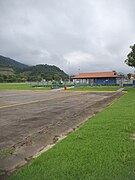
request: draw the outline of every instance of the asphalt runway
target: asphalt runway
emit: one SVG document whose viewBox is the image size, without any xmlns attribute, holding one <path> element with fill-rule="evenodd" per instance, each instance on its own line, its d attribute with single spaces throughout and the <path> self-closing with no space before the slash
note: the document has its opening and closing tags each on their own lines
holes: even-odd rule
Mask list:
<svg viewBox="0 0 135 180">
<path fill-rule="evenodd" d="M 123 93 L 103 92 L 96 93 L 92 92 L 71 92 L 63 91 L 65 92 L 57 91 L 38 91 L 4 90 L 6 91 L 1 90 L 0 93 L 0 150 L 5 149 L 12 149 L 14 153 L 8 156 L 0 158 L 0 169 L 7 171 L 11 171 L 18 167 L 22 166 L 31 160 L 33 156 L 47 146 L 47 145 L 55 143 L 61 135 L 65 135 L 72 131 L 81 124 L 88 119 L 108 105 L 115 99 Z"/>
</svg>

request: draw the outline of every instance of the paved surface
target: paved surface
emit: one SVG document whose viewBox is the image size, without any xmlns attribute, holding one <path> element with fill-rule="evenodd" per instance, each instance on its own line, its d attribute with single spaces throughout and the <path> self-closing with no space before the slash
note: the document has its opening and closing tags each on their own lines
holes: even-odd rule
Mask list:
<svg viewBox="0 0 135 180">
<path fill-rule="evenodd" d="M 8 90 L 6 91 L 0 91 L 0 149 L 12 149 L 14 153 L 9 156 L 0 158 L 0 169 L 6 171 L 10 171 L 27 163 L 34 155 L 40 151 L 49 144 L 55 143 L 61 135 L 66 135 L 70 131 L 74 130 L 74 129 L 96 113 L 100 111 L 106 106 L 112 102 L 113 100 L 121 95 L 121 93 L 104 93 L 78 92 L 40 91 L 22 91 Z"/>
<path fill-rule="evenodd" d="M 121 92 L 125 89 L 123 88 L 121 88 L 117 90 L 117 92 Z"/>
</svg>

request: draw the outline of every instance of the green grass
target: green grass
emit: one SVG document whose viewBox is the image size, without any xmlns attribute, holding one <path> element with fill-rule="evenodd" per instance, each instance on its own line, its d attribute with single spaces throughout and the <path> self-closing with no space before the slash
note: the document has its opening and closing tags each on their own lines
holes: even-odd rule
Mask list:
<svg viewBox="0 0 135 180">
<path fill-rule="evenodd" d="M 88 86 L 77 86 L 77 87 L 69 89 L 71 91 L 115 91 L 119 89 L 121 88 L 118 86 L 92 86 L 94 87 Z"/>
<path fill-rule="evenodd" d="M 72 133 L 66 138 L 51 149 L 34 160 L 29 164 L 25 166 L 12 175 L 9 179 L 12 180 L 26 180 L 30 179 L 35 180 L 97 180 L 135 180 L 135 140 L 131 139 L 135 131 L 135 89 L 131 88 L 128 88 L 129 92 L 121 97 L 110 106 L 103 111 L 99 113 L 90 120 L 89 120 L 82 125 L 79 130 Z"/>
<path fill-rule="evenodd" d="M 0 90 L 48 90 L 51 88 L 49 87 L 43 87 L 41 88 L 33 87 L 29 84 L 23 83 L 0 83 Z"/>
</svg>

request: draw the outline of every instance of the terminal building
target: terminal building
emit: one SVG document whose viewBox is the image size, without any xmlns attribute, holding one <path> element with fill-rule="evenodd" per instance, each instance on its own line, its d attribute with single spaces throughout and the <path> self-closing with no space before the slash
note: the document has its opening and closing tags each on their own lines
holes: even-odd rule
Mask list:
<svg viewBox="0 0 135 180">
<path fill-rule="evenodd" d="M 74 82 L 77 82 L 81 84 L 88 84 L 92 86 L 93 85 L 113 85 L 120 84 L 121 80 L 121 77 L 114 71 L 112 72 L 101 72 L 85 73 L 80 73 L 80 74 L 73 77 L 72 78 Z"/>
</svg>

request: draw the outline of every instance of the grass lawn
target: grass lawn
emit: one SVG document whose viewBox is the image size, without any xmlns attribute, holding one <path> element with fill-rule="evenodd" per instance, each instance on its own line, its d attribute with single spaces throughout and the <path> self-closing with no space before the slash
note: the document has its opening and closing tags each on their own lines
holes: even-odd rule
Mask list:
<svg viewBox="0 0 135 180">
<path fill-rule="evenodd" d="M 12 180 L 26 180 L 30 179 L 35 180 L 135 180 L 135 140 L 133 140 L 133 135 L 135 132 L 135 89 L 131 88 L 128 88 L 129 92 L 124 95 L 120 98 L 114 103 L 98 114 L 91 119 L 86 122 L 76 131 L 72 133 L 66 138 L 60 142 L 50 150 L 44 153 L 36 159 L 29 164 L 25 166 L 12 175 L 9 179 Z"/>
<path fill-rule="evenodd" d="M 94 87 L 88 86 L 79 86 L 74 88 L 69 89 L 67 90 L 74 91 L 115 91 L 121 88 L 118 86 L 92 86 Z"/>
<path fill-rule="evenodd" d="M 50 88 L 51 87 L 46 87 L 40 88 L 32 87 L 30 84 L 26 83 L 28 84 L 24 83 L 0 83 L 0 90 L 49 90 Z"/>
</svg>

